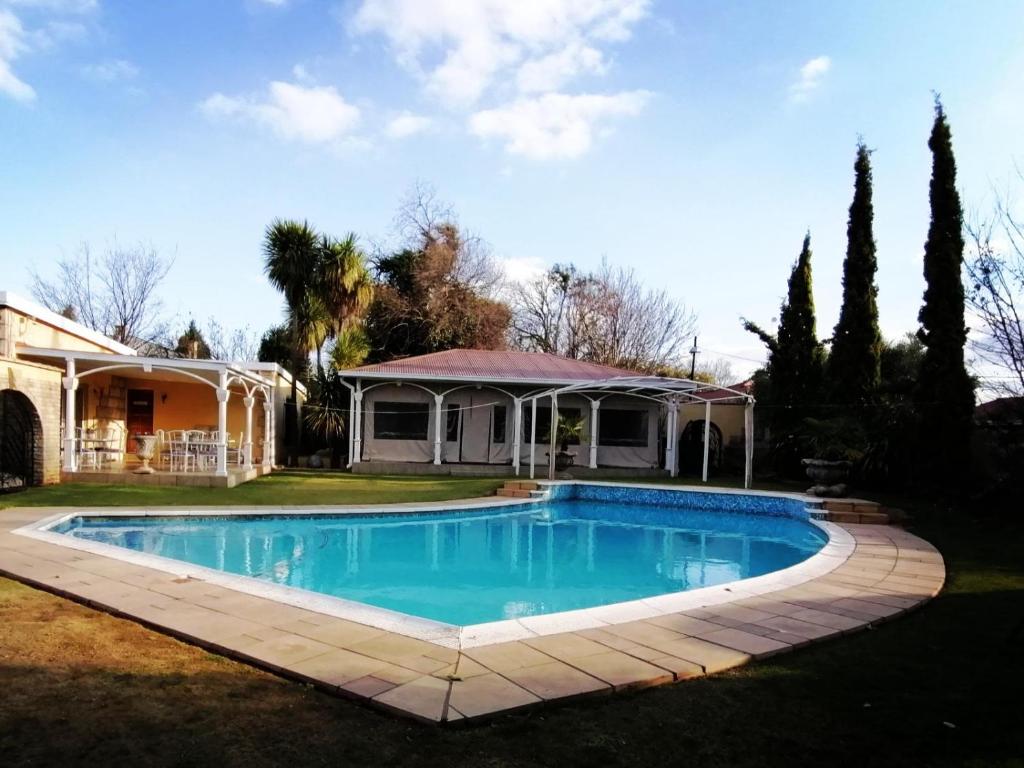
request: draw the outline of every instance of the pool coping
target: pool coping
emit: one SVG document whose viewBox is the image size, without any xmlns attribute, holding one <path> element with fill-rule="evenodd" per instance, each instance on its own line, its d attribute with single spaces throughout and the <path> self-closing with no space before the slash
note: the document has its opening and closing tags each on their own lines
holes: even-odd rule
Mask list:
<svg viewBox="0 0 1024 768">
<path fill-rule="evenodd" d="M 210 516 L 211 509 L 182 508 L 137 510 L 129 508 L 76 509 L 48 516 L 11 532 L 19 535 L 165 572 L 180 578 L 193 578 L 255 596 L 452 648 L 467 648 L 659 617 L 688 609 L 730 602 L 739 590 L 751 597 L 778 589 L 780 585 L 799 584 L 834 570 L 853 550 L 852 538 L 836 524 L 810 519 L 805 521 L 821 530 L 827 539 L 821 550 L 799 563 L 767 574 L 701 588 L 573 610 L 467 625 L 455 625 L 364 603 L 230 573 L 168 557 L 137 552 L 114 545 L 79 539 L 54 532 L 50 529 L 73 517 L 177 517 Z M 497 510 L 542 504 L 544 498 L 506 499 L 487 497 L 483 499 L 415 504 L 313 508 L 307 507 L 284 508 L 234 507 L 223 513 L 218 511 L 212 516 L 375 516 Z M 606 487 L 636 487 L 625 483 L 567 481 L 541 484 L 542 488 L 570 485 L 588 485 Z M 737 491 L 743 495 L 789 499 L 809 504 L 815 501 L 800 495 Z M 644 486 L 645 489 L 678 491 L 678 486 Z"/>
<path fill-rule="evenodd" d="M 399 614 L 401 629 L 381 627 L 332 612 L 333 605 L 281 603 L 270 593 L 255 594 L 232 584 L 109 556 L 109 552 L 54 543 L 39 526 L 86 510 L 35 510 L 25 508 L 0 511 L 0 573 L 137 621 L 224 654 L 411 717 L 432 722 L 454 722 L 489 716 L 524 706 L 673 681 L 706 674 L 856 630 L 908 611 L 939 593 L 946 575 L 941 555 L 928 543 L 896 528 L 818 523 L 830 536 L 819 554 L 780 572 L 712 587 L 571 612 L 461 628 L 458 636 L 433 634 L 436 623 Z M 458 508 L 508 507 L 533 500 L 475 500 L 430 504 L 360 507 L 354 513 L 382 510 L 399 513 Z M 155 509 L 150 514 L 231 513 L 221 507 L 201 510 Z M 325 507 L 294 507 L 283 513 L 310 514 Z M 130 552 L 110 545 L 78 541 L 95 547 Z M 91 508 L 88 512 L 112 516 L 110 508 Z M 188 563 L 160 558 L 199 573 Z M 235 514 L 252 514 L 252 508 L 234 509 Z M 272 508 L 258 510 L 265 515 L 283 512 Z"/>
</svg>

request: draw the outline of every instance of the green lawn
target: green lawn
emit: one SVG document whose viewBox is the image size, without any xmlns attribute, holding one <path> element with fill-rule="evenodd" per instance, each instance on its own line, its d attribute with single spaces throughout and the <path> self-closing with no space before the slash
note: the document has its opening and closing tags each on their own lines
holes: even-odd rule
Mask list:
<svg viewBox="0 0 1024 768">
<path fill-rule="evenodd" d="M 202 651 L 113 617 L 0 578 L 0 765 L 54 765 L 269 766 L 273 765 L 560 766 L 694 765 L 698 766 L 967 765 L 1024 766 L 1024 523 L 1008 513 L 984 518 L 971 509 L 954 514 L 923 511 L 903 502 L 915 516 L 913 530 L 933 542 L 946 556 L 950 579 L 942 595 L 919 611 L 871 630 L 711 677 L 676 685 L 521 713 L 457 731 L 408 723 Z M 412 500 L 409 483 L 426 483 L 425 493 L 453 495 L 465 480 L 356 479 L 331 481 L 353 493 L 405 493 L 403 500 Z"/>
<path fill-rule="evenodd" d="M 278 471 L 231 489 L 211 488 L 112 485 L 71 483 L 34 488 L 18 493 L 0 496 L 0 508 L 16 506 L 78 506 L 259 505 L 343 505 L 389 503 L 411 501 L 435 501 L 492 495 L 503 483 L 504 479 L 436 476 L 375 476 L 328 472 Z"/>
</svg>

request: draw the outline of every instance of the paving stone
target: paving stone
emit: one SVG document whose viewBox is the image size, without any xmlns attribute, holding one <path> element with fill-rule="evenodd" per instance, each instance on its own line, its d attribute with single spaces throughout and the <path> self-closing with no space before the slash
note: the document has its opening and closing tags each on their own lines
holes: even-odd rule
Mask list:
<svg viewBox="0 0 1024 768">
<path fill-rule="evenodd" d="M 332 651 L 334 647 L 303 637 L 289 634 L 284 636 L 274 638 L 245 648 L 245 655 L 260 661 L 272 667 L 279 668 L 286 668 L 304 660 Z"/>
<path fill-rule="evenodd" d="M 552 660 L 547 663 L 518 669 L 504 673 L 508 678 L 544 700 L 551 700 L 611 690 L 611 686 L 607 683 L 583 672 L 563 662 Z"/>
<path fill-rule="evenodd" d="M 450 683 L 427 675 L 390 689 L 374 697 L 373 701 L 390 709 L 394 709 L 417 718 L 433 722 L 441 722 L 445 713 L 445 704 L 448 697 Z"/>
<path fill-rule="evenodd" d="M 856 629 L 865 626 L 865 622 L 845 616 L 824 611 L 811 609 L 804 609 L 791 615 L 792 618 L 811 623 L 818 624 L 822 626 L 845 631 Z"/>
<path fill-rule="evenodd" d="M 651 685 L 672 681 L 672 675 L 664 670 L 641 660 L 617 651 L 608 652 L 576 658 L 572 663 L 583 671 L 617 688 Z"/>
<path fill-rule="evenodd" d="M 355 645 L 386 634 L 384 630 L 340 619 L 334 619 L 328 623 L 317 625 L 311 624 L 302 619 L 281 625 L 280 629 L 302 635 L 339 648 L 350 648 Z"/>
<path fill-rule="evenodd" d="M 755 657 L 767 656 L 790 648 L 789 644 L 749 633 L 733 628 L 724 628 L 717 631 L 703 634 L 699 638 L 737 650 Z"/>
<path fill-rule="evenodd" d="M 608 647 L 574 633 L 565 633 L 549 636 L 527 639 L 523 643 L 550 656 L 563 660 L 570 660 L 591 655 L 608 652 Z"/>
<path fill-rule="evenodd" d="M 380 694 L 397 687 L 396 684 L 384 680 L 371 675 L 351 681 L 340 686 L 340 689 L 360 698 L 371 699 Z"/>
<path fill-rule="evenodd" d="M 751 659 L 750 655 L 737 650 L 712 643 L 693 637 L 687 637 L 682 639 L 665 644 L 662 649 L 668 655 L 685 660 L 700 666 L 709 674 L 747 663 Z"/>
<path fill-rule="evenodd" d="M 489 669 L 503 674 L 510 671 L 540 664 L 544 664 L 552 661 L 551 657 L 526 645 L 521 642 L 516 641 L 500 644 L 463 650 L 463 654 L 478 662 Z"/>
<path fill-rule="evenodd" d="M 683 613 L 678 614 L 670 614 L 650 619 L 648 623 L 655 625 L 673 632 L 677 637 L 664 637 L 665 641 L 679 639 L 679 635 L 690 636 L 720 628 L 721 626 L 710 621 Z"/>
<path fill-rule="evenodd" d="M 540 698 L 511 681 L 495 673 L 489 673 L 472 677 L 462 681 L 452 683 L 450 702 L 464 717 L 471 718 L 515 709 L 541 702 Z"/>
<path fill-rule="evenodd" d="M 660 656 L 649 660 L 652 664 L 671 671 L 674 675 L 676 680 L 683 680 L 701 676 L 705 673 L 700 665 L 672 656 Z"/>
<path fill-rule="evenodd" d="M 333 686 L 340 686 L 368 675 L 372 675 L 388 666 L 387 662 L 384 662 L 340 649 L 336 649 L 290 665 L 286 669 L 304 677 Z"/>
<path fill-rule="evenodd" d="M 761 626 L 771 628 L 778 632 L 787 633 L 810 640 L 820 639 L 838 634 L 839 630 L 801 620 L 794 617 L 773 617 L 757 623 Z"/>
</svg>

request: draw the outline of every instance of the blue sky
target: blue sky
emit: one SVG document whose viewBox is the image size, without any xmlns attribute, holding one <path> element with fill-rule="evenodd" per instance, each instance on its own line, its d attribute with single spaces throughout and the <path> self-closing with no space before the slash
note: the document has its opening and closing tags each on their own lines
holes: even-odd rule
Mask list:
<svg viewBox="0 0 1024 768">
<path fill-rule="evenodd" d="M 305 218 L 334 235 L 354 231 L 366 242 L 387 240 L 397 204 L 416 180 L 431 183 L 517 276 L 556 262 L 623 264 L 693 308 L 699 315 L 702 348 L 728 357 L 741 374 L 764 352 L 738 325 L 741 314 L 767 324 L 774 318 L 805 230 L 812 231 L 819 332 L 827 336 L 837 318 L 855 145 L 859 135 L 873 148 L 881 324 L 890 338 L 915 327 L 922 289 L 921 256 L 926 230 L 932 90 L 940 91 L 952 124 L 965 204 L 978 209 L 1024 154 L 1024 4 L 1017 2 L 673 2 L 662 0 L 353 0 L 345 3 L 308 0 L 0 0 L 0 288 L 28 293 L 28 266 L 43 270 L 86 240 L 95 248 L 144 240 L 176 260 L 163 292 L 168 312 L 261 330 L 279 317 L 282 303 L 261 275 L 262 230 L 274 216 Z"/>
</svg>

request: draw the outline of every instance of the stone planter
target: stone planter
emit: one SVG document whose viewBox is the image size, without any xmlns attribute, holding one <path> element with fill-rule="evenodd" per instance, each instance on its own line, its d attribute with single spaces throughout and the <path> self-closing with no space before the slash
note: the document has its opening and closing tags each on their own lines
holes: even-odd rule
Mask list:
<svg viewBox="0 0 1024 768">
<path fill-rule="evenodd" d="M 808 476 L 815 484 L 808 489 L 807 493 L 821 497 L 835 497 L 846 496 L 848 489 L 847 484 L 852 466 L 852 462 L 843 460 L 835 461 L 805 458 L 801 462 Z"/>
<path fill-rule="evenodd" d="M 153 474 L 155 470 L 150 466 L 150 462 L 154 457 L 156 447 L 157 439 L 155 435 L 145 435 L 137 434 L 133 436 L 136 442 L 136 456 L 142 462 L 142 466 L 133 471 L 137 474 Z"/>
<path fill-rule="evenodd" d="M 563 471 L 574 465 L 575 459 L 575 454 L 564 451 L 558 451 L 555 455 L 555 471 Z M 550 453 L 545 454 L 550 458 Z"/>
</svg>

